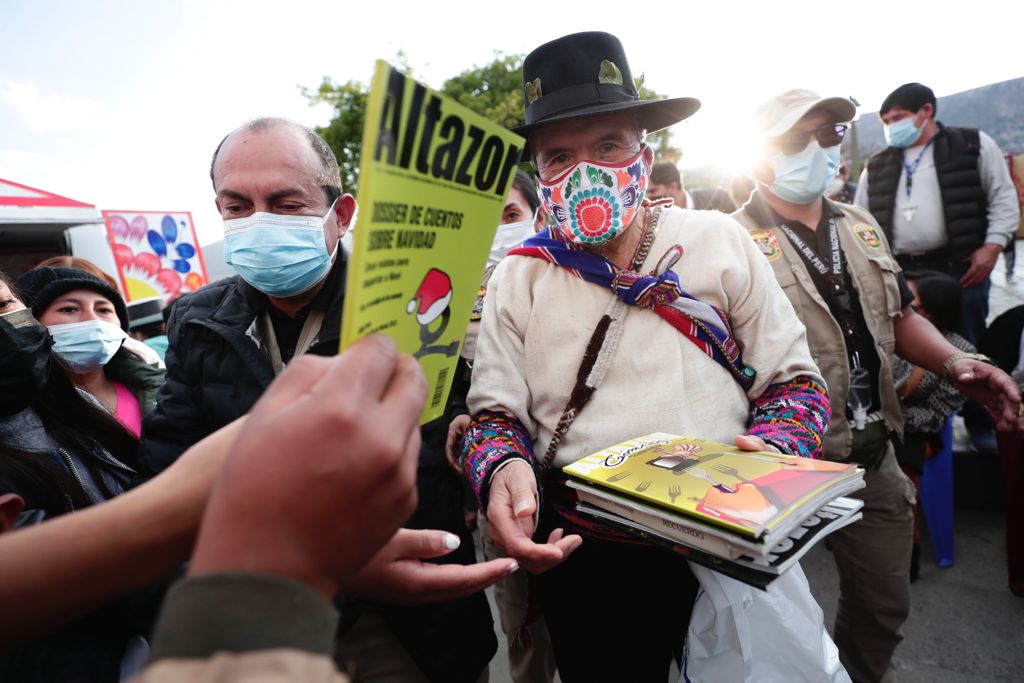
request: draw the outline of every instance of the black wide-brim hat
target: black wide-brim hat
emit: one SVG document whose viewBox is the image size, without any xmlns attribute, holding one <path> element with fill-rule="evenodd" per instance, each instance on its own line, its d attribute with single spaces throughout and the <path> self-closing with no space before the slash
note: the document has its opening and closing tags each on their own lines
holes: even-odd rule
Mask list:
<svg viewBox="0 0 1024 683">
<path fill-rule="evenodd" d="M 654 100 L 641 100 L 621 42 L 613 35 L 602 32 L 583 32 L 562 37 L 536 48 L 525 58 L 523 66 L 523 92 L 525 107 L 525 124 L 514 128 L 514 132 L 528 139 L 531 131 L 544 124 L 571 119 L 628 111 L 636 113 L 639 125 L 649 132 L 656 132 L 688 118 L 700 108 L 700 101 L 691 97 Z"/>
</svg>

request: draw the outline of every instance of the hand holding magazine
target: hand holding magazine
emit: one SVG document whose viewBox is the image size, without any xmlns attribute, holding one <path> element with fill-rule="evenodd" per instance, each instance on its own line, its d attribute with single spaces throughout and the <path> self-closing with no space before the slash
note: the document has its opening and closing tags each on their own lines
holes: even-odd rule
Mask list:
<svg viewBox="0 0 1024 683">
<path fill-rule="evenodd" d="M 747 452 L 730 445 L 658 433 L 627 441 L 583 458 L 563 468 L 581 501 L 578 509 L 616 527 L 688 555 L 690 559 L 762 588 L 794 564 L 813 544 L 832 531 L 860 519 L 861 501 L 841 497 L 863 487 L 863 470 L 852 465 L 765 452 Z"/>
</svg>

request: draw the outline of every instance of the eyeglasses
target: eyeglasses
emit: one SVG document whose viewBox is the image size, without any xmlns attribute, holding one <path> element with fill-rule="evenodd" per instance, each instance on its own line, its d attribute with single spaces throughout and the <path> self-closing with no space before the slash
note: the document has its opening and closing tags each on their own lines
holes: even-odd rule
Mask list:
<svg viewBox="0 0 1024 683">
<path fill-rule="evenodd" d="M 795 154 L 806 148 L 811 138 L 815 137 L 822 148 L 830 148 L 842 143 L 849 124 L 827 124 L 815 130 L 793 130 L 776 139 L 776 144 L 784 154 Z"/>
</svg>

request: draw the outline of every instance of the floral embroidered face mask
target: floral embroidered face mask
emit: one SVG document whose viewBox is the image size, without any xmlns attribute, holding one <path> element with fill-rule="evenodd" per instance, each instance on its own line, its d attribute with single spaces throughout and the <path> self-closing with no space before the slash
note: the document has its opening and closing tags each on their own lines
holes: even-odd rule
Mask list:
<svg viewBox="0 0 1024 683">
<path fill-rule="evenodd" d="M 561 232 L 574 243 L 586 246 L 601 246 L 623 233 L 635 218 L 647 191 L 650 163 L 645 154 L 647 147 L 642 145 L 640 151 L 628 160 L 617 164 L 605 164 L 589 161 L 581 161 L 551 181 L 538 180 L 539 194 L 543 208 L 550 215 Z"/>
</svg>

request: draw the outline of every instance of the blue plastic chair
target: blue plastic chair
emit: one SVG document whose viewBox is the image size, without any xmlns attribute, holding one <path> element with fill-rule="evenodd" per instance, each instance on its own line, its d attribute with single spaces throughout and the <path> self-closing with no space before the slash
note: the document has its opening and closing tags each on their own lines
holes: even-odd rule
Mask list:
<svg viewBox="0 0 1024 683">
<path fill-rule="evenodd" d="M 953 416 L 951 415 L 939 433 L 943 446 L 933 457 L 925 460 L 923 472 L 920 478 L 920 504 L 926 520 L 931 541 L 936 565 L 941 568 L 948 568 L 954 566 L 953 479 Z"/>
</svg>

